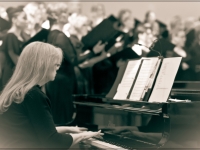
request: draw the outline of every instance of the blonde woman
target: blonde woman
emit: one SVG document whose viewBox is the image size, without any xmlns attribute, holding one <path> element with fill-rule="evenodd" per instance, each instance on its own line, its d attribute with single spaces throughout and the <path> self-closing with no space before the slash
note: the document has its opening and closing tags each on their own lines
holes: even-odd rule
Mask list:
<svg viewBox="0 0 200 150">
<path fill-rule="evenodd" d="M 41 87 L 48 82 L 55 80 L 56 72 L 59 68 L 62 61 L 62 51 L 58 48 L 56 48 L 52 45 L 40 42 L 33 42 L 24 48 L 23 52 L 20 56 L 13 75 L 8 83 L 5 87 L 0 97 L 0 148 L 68 148 L 82 140 L 95 136 L 99 136 L 102 134 L 99 132 L 85 132 L 86 128 L 70 127 L 56 127 L 52 118 L 50 106 L 50 102 L 47 96 L 41 91 Z"/>
</svg>

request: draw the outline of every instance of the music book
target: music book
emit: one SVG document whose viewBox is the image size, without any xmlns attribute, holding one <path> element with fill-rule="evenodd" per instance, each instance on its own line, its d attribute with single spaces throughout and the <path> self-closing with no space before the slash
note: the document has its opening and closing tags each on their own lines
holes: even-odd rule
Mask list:
<svg viewBox="0 0 200 150">
<path fill-rule="evenodd" d="M 11 25 L 11 22 L 10 22 L 5 19 L 1 17 L 0 18 L 0 29 L 1 33 L 2 31 L 10 29 Z"/>
<path fill-rule="evenodd" d="M 119 23 L 118 19 L 117 19 L 112 15 L 110 16 L 102 21 L 102 22 L 95 27 L 85 36 L 81 40 L 84 45 L 84 48 L 82 48 L 86 50 L 88 49 L 92 50 L 94 46 L 99 42 L 97 41 L 102 41 L 103 43 L 107 42 L 107 44 L 105 48 L 106 49 L 108 50 L 111 47 L 116 43 L 116 38 L 120 36 L 120 35 L 124 33 L 120 31 L 117 28 L 118 23 Z"/>
<path fill-rule="evenodd" d="M 29 44 L 33 42 L 39 41 L 42 42 L 46 42 L 47 41 L 48 33 L 49 35 L 49 30 L 47 29 L 42 28 L 42 29 L 31 38 L 23 44 L 23 48 L 24 47 Z"/>
<path fill-rule="evenodd" d="M 167 100 L 170 93 L 171 89 L 173 85 L 174 80 L 180 64 L 182 57 L 178 57 L 174 58 L 167 58 L 163 59 L 162 65 L 161 67 L 155 83 L 154 88 L 151 95 L 149 99 L 149 102 L 162 102 Z"/>
<path fill-rule="evenodd" d="M 125 60 L 130 59 L 139 59 L 142 57 L 138 55 L 131 47 L 128 47 L 120 51 L 115 53 L 116 54 L 111 55 L 111 57 L 109 59 L 114 62 L 116 62 L 121 59 Z"/>
<path fill-rule="evenodd" d="M 159 57 L 155 57 L 147 58 L 143 57 L 143 58 L 136 60 L 132 60 L 128 61 L 127 65 L 123 66 L 119 70 L 117 77 L 113 86 L 110 91 L 106 96 L 107 98 L 111 98 L 111 97 L 116 100 L 142 101 L 157 102 L 166 102 L 169 96 L 174 80 L 180 64 L 182 57 L 164 58 Z"/>
</svg>

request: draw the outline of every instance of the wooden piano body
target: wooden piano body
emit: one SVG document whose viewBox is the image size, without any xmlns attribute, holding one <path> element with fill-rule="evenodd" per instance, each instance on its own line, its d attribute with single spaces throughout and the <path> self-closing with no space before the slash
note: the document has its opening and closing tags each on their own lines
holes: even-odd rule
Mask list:
<svg viewBox="0 0 200 150">
<path fill-rule="evenodd" d="M 75 125 L 87 127 L 90 131 L 96 131 L 100 129 L 104 132 L 103 140 L 101 139 L 96 139 L 88 140 L 82 143 L 80 143 L 81 149 L 147 149 L 151 148 L 155 149 L 174 148 L 174 149 L 181 148 L 200 148 L 200 93 L 200 82 L 175 82 L 173 88 L 172 88 L 170 97 L 179 99 L 180 98 L 185 99 L 190 98 L 191 102 L 172 102 L 168 101 L 165 103 L 152 103 L 140 101 L 114 100 L 101 95 L 74 95 L 74 103 L 76 104 L 77 114 L 75 120 Z"/>
</svg>

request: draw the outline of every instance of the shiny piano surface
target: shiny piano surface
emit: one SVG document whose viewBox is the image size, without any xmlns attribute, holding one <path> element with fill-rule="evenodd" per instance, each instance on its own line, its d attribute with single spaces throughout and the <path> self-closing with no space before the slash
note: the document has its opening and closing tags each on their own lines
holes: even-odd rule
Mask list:
<svg viewBox="0 0 200 150">
<path fill-rule="evenodd" d="M 172 102 L 168 101 L 165 103 L 152 103 L 140 101 L 114 100 L 101 95 L 74 95 L 74 103 L 76 104 L 77 114 L 75 122 L 78 126 L 87 127 L 89 130 L 94 131 L 101 129 L 104 134 L 103 139 L 96 139 L 94 138 L 80 143 L 81 149 L 147 149 L 151 148 L 154 149 L 175 148 L 173 149 L 182 148 L 200 148 L 200 103 L 198 100 L 199 94 L 197 86 L 192 93 L 190 88 L 189 96 L 194 97 L 195 94 L 197 96 L 189 102 Z M 178 86 L 174 84 L 170 97 L 175 98 L 179 98 L 179 93 L 184 100 L 188 95 L 183 93 L 187 91 L 185 87 L 181 86 L 177 82 Z"/>
<path fill-rule="evenodd" d="M 175 81 L 172 88 L 170 97 L 172 98 L 183 99 L 188 99 L 194 101 L 200 101 L 200 81 Z"/>
</svg>

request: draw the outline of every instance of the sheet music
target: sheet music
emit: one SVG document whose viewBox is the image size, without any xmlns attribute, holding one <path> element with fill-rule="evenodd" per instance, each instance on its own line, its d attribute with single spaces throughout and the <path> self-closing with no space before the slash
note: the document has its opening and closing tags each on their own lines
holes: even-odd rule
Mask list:
<svg viewBox="0 0 200 150">
<path fill-rule="evenodd" d="M 143 98 L 148 89 L 151 84 L 150 85 L 152 78 L 152 77 L 155 73 L 154 74 L 157 65 L 158 59 L 159 58 L 150 58 L 146 59 L 143 59 L 143 63 L 142 65 L 136 81 L 131 94 L 129 99 L 134 101 L 138 101 L 142 99 L 140 98 Z"/>
<path fill-rule="evenodd" d="M 135 60 L 133 61 L 129 61 L 127 66 L 123 77 L 121 82 L 118 86 L 117 92 L 114 97 L 113 99 L 126 99 L 132 85 L 134 80 L 140 64 L 141 62 L 141 60 Z"/>
<path fill-rule="evenodd" d="M 166 102 L 170 93 L 175 77 L 177 72 L 180 65 L 181 59 L 183 58 L 179 57 L 176 57 L 172 58 L 166 58 L 164 59 L 158 75 L 154 88 L 151 95 L 149 99 L 149 102 Z"/>
</svg>

